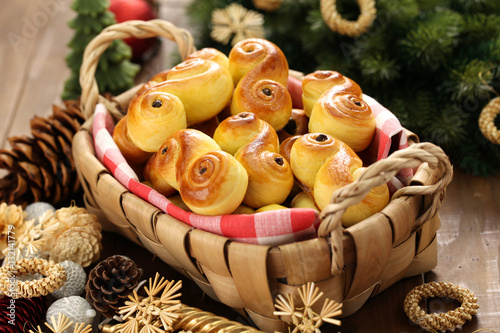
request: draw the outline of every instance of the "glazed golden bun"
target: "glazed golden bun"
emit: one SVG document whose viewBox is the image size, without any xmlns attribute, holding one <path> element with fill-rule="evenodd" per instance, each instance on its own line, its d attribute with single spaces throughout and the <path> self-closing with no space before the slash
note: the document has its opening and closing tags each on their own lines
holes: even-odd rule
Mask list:
<svg viewBox="0 0 500 333">
<path fill-rule="evenodd" d="M 213 48 L 206 47 L 194 52 L 188 56 L 185 60 L 196 59 L 194 58 L 201 59 L 210 60 L 215 62 L 229 70 L 229 60 L 227 56 L 223 53 L 217 49 Z"/>
<path fill-rule="evenodd" d="M 151 88 L 132 99 L 128 109 L 127 118 L 127 126 L 129 137 L 132 143 L 141 149 L 147 152 L 155 153 L 162 144 L 170 135 L 179 130 L 187 127 L 185 110 L 182 102 L 177 96 L 164 92 L 154 90 Z"/>
<path fill-rule="evenodd" d="M 369 105 L 363 101 L 361 89 L 354 81 L 336 72 L 326 71 L 312 73 L 314 74 L 310 76 L 306 76 L 307 80 L 303 83 L 304 93 L 304 105 L 310 105 L 314 102 L 311 112 L 308 126 L 310 133 L 324 133 L 332 136 L 344 142 L 352 148 L 355 152 L 359 152 L 367 148 L 371 142 L 376 128 L 375 118 Z M 313 101 L 317 95 L 317 101 Z"/>
<path fill-rule="evenodd" d="M 184 129 L 176 132 L 169 137 L 165 141 L 154 155 L 150 159 L 147 164 L 146 168 L 154 169 L 162 179 L 175 189 L 179 191 L 178 181 L 181 171 L 185 169 L 194 159 L 206 153 L 213 151 L 221 150 L 220 146 L 211 138 L 207 135 L 197 130 L 191 129 Z"/>
<path fill-rule="evenodd" d="M 146 163 L 152 154 L 152 153 L 144 151 L 133 144 L 129 137 L 127 127 L 127 115 L 126 115 L 118 121 L 114 128 L 112 136 L 114 141 L 117 145 L 120 151 L 126 160 L 133 169 L 137 171 L 141 169 Z"/>
<path fill-rule="evenodd" d="M 218 215 L 231 214 L 241 203 L 246 192 L 248 184 L 248 176 L 246 171 L 240 163 L 231 155 L 222 151 L 218 144 L 209 136 L 195 129 L 184 129 L 178 131 L 170 136 L 148 162 L 145 169 L 154 188 L 167 184 L 178 191 L 184 203 L 188 206 L 190 210 L 198 214 L 209 215 Z"/>
<path fill-rule="evenodd" d="M 288 138 L 292 136 L 301 135 L 308 133 L 308 126 L 309 118 L 302 109 L 293 109 L 289 120 L 285 127 L 277 132 L 280 142 L 282 142 Z"/>
<path fill-rule="evenodd" d="M 295 195 L 290 204 L 290 208 L 310 208 L 315 210 L 319 212 L 319 210 L 316 205 L 313 198 L 306 193 L 304 192 L 300 192 L 296 195 Z"/>
<path fill-rule="evenodd" d="M 195 213 L 205 215 L 223 215 L 233 213 L 240 205 L 245 195 L 248 184 L 248 176 L 246 171 L 240 163 L 231 155 L 223 151 L 213 151 L 196 158 L 193 162 L 189 164 L 186 170 L 181 172 L 179 180 L 180 195 L 187 206 Z"/>
<path fill-rule="evenodd" d="M 159 164 L 159 162 L 157 159 L 157 154 L 153 154 L 150 158 L 146 164 L 143 169 L 143 176 L 147 184 L 158 192 L 166 197 L 169 197 L 176 193 L 177 193 L 177 189 L 172 186 L 168 181 L 164 179 L 162 174 L 160 173 L 160 169 L 155 166 Z"/>
<path fill-rule="evenodd" d="M 166 81 L 170 69 L 169 69 L 157 73 L 146 82 L 143 85 L 136 94 L 137 95 L 141 94 L 142 93 L 146 90 L 162 82 Z"/>
<path fill-rule="evenodd" d="M 229 61 L 229 69 L 232 75 L 235 88 L 231 102 L 231 114 L 235 115 L 244 112 L 253 112 L 261 119 L 269 123 L 276 130 L 280 130 L 288 123 L 292 110 L 292 99 L 286 87 L 289 73 L 288 63 L 284 54 L 275 44 L 263 39 L 251 38 L 239 42 L 232 48 L 228 57 Z"/>
<path fill-rule="evenodd" d="M 214 139 L 224 151 L 234 155 L 247 171 L 249 178 L 248 188 L 243 203 L 254 208 L 258 208 L 271 204 L 281 204 L 286 200 L 294 184 L 293 174 L 289 164 L 284 157 L 279 154 L 279 142 L 277 134 L 268 123 L 258 118 L 255 114 L 247 112 L 232 116 L 222 121 L 215 132 Z"/>
<path fill-rule="evenodd" d="M 292 147 L 290 156 L 292 169 L 296 177 L 306 193 L 312 197 L 317 207 L 322 210 L 329 204 L 333 193 L 338 189 L 356 180 L 365 169 L 361 160 L 351 148 L 341 141 L 325 134 L 311 133 L 303 136 L 296 140 Z M 390 200 L 388 188 L 385 184 L 371 190 L 362 202 L 348 208 L 342 217 L 342 223 L 344 227 L 348 227 L 363 220 L 384 208 Z"/>
<path fill-rule="evenodd" d="M 205 121 L 214 117 L 228 104 L 231 99 L 234 87 L 231 75 L 227 68 L 214 61 L 198 58 L 191 58 L 179 64 L 171 69 L 168 74 L 166 81 L 151 88 L 158 91 L 162 91 L 170 93 L 178 97 L 182 102 L 185 109 L 187 122 L 188 126 Z"/>
<path fill-rule="evenodd" d="M 303 109 L 306 115 L 310 118 L 312 110 L 318 99 L 324 92 L 335 86 L 337 93 L 348 93 L 356 95 L 361 98 L 362 96 L 362 91 L 359 85 L 355 82 L 336 71 L 326 70 L 319 70 L 305 76 L 302 81 L 302 93 Z"/>
</svg>

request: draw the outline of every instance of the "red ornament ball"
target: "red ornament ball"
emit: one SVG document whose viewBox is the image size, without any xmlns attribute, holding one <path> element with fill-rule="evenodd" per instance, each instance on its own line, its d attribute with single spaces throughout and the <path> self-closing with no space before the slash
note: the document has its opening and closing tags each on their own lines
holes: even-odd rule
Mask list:
<svg viewBox="0 0 500 333">
<path fill-rule="evenodd" d="M 116 21 L 120 23 L 131 20 L 141 20 L 148 21 L 157 18 L 152 6 L 145 0 L 111 0 L 109 10 L 115 14 Z M 132 49 L 132 61 L 141 62 L 145 54 L 153 49 L 158 42 L 157 38 L 154 37 L 145 39 L 141 39 L 133 37 L 125 39 L 124 40 Z"/>
</svg>

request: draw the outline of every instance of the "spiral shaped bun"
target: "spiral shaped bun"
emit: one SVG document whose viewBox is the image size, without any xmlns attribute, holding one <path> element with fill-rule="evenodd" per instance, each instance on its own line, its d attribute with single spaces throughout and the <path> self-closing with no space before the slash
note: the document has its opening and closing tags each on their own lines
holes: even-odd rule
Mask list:
<svg viewBox="0 0 500 333">
<path fill-rule="evenodd" d="M 310 118 L 312 110 L 318 99 L 322 94 L 334 86 L 336 93 L 348 93 L 353 94 L 361 98 L 362 96 L 362 91 L 357 83 L 336 71 L 324 70 L 319 70 L 305 76 L 302 82 L 302 93 L 303 109 L 306 115 Z"/>
<path fill-rule="evenodd" d="M 222 151 L 219 145 L 207 135 L 195 129 L 184 129 L 172 134 L 149 160 L 145 168 L 145 176 L 151 183 L 154 188 L 168 188 L 166 185 L 178 190 L 184 202 L 193 212 L 208 215 L 219 215 L 232 213 L 241 203 L 246 192 L 248 183 L 248 176 L 242 165 L 232 156 Z"/>
<path fill-rule="evenodd" d="M 344 142 L 356 152 L 359 152 L 367 148 L 371 142 L 374 134 L 376 125 L 374 116 L 369 105 L 359 97 L 352 94 L 337 94 L 334 89 L 330 89 L 319 98 L 312 111 L 309 123 L 309 130 L 311 133 L 318 132 L 328 134 Z"/>
<path fill-rule="evenodd" d="M 280 142 L 282 142 L 288 138 L 294 136 L 299 135 L 303 135 L 308 133 L 308 126 L 309 118 L 302 109 L 292 109 L 292 113 L 288 122 L 284 128 L 277 132 Z"/>
<path fill-rule="evenodd" d="M 247 190 L 248 182 L 248 176 L 246 171 L 240 163 L 231 155 L 223 151 L 215 151 L 203 155 L 197 158 L 189 165 L 187 170 L 181 173 L 179 181 L 180 193 L 182 198 L 185 203 L 193 212 L 204 215 L 219 215 L 230 214 L 238 208 L 242 201 Z"/>
<path fill-rule="evenodd" d="M 268 123 L 259 119 L 254 113 L 242 113 L 230 117 L 221 122 L 214 135 L 214 139 L 224 151 L 234 155 L 247 171 L 249 179 L 247 192 L 243 202 L 250 207 L 257 208 L 271 204 L 281 204 L 288 196 L 294 184 L 293 174 L 289 164 L 285 158 L 279 154 L 279 142 L 277 134 Z"/>
<path fill-rule="evenodd" d="M 286 87 L 288 79 L 288 63 L 283 53 L 275 44 L 263 39 L 251 38 L 237 43 L 231 50 L 229 57 L 229 68 L 235 85 L 236 85 L 231 103 L 231 114 L 235 115 L 244 112 L 253 112 L 261 119 L 269 123 L 275 130 L 279 130 L 285 126 L 290 118 L 292 107 L 292 99 Z"/>
<path fill-rule="evenodd" d="M 213 61 L 217 63 L 221 66 L 229 70 L 229 60 L 227 56 L 223 53 L 217 49 L 213 48 L 206 47 L 194 52 L 188 56 L 185 60 L 196 59 L 202 59 L 209 60 Z"/>
<path fill-rule="evenodd" d="M 128 134 L 127 123 L 127 115 L 126 115 L 118 121 L 113 131 L 112 137 L 114 141 L 117 145 L 120 151 L 131 167 L 135 170 L 141 169 L 146 163 L 152 154 L 141 149 L 134 145 L 130 139 Z"/>
<path fill-rule="evenodd" d="M 205 121 L 217 115 L 230 101 L 234 87 L 230 72 L 227 68 L 214 61 L 197 58 L 192 58 L 181 63 L 170 70 L 167 81 L 157 86 L 156 89 L 169 92 L 179 97 L 184 104 L 188 126 L 194 124 Z"/>
<path fill-rule="evenodd" d="M 146 168 L 154 170 L 159 176 L 164 181 L 179 191 L 178 180 L 182 171 L 186 169 L 191 162 L 198 157 L 209 152 L 221 150 L 220 146 L 211 138 L 205 134 L 197 130 L 191 129 L 184 129 L 176 132 L 169 137 L 165 141 L 154 155 L 150 159 L 147 164 Z M 155 183 L 151 180 L 153 187 Z"/>
<path fill-rule="evenodd" d="M 127 124 L 128 134 L 131 142 L 139 148 L 147 152 L 156 152 L 168 136 L 179 130 L 187 127 L 186 116 L 183 104 L 179 98 L 171 94 L 159 91 L 148 89 L 143 93 L 135 97 L 131 102 L 128 109 L 127 118 Z"/>
<path fill-rule="evenodd" d="M 364 170 L 362 161 L 352 149 L 343 142 L 325 134 L 311 133 L 302 136 L 296 140 L 291 149 L 290 162 L 292 169 L 299 183 L 303 187 L 304 192 L 312 196 L 317 207 L 322 210 L 329 204 L 333 193 L 338 189 L 356 180 Z M 385 184 L 371 190 L 362 202 L 348 208 L 342 217 L 342 224 L 347 227 L 365 219 L 384 208 L 389 201 L 389 193 L 388 188 Z"/>
<path fill-rule="evenodd" d="M 140 95 L 142 93 L 146 90 L 154 86 L 167 80 L 168 72 L 169 74 L 170 69 L 167 69 L 156 74 L 152 77 L 145 83 L 143 85 L 136 94 L 136 95 Z"/>
</svg>

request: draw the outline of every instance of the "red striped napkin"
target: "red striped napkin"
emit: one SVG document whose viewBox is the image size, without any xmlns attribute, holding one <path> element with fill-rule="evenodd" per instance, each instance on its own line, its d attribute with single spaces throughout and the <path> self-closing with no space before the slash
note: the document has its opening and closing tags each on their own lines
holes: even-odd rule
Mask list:
<svg viewBox="0 0 500 333">
<path fill-rule="evenodd" d="M 185 211 L 172 203 L 165 197 L 150 187 L 141 183 L 135 173 L 125 160 L 112 138 L 112 133 L 114 125 L 110 116 L 103 104 L 98 104 L 95 109 L 93 125 L 93 134 L 96 153 L 97 158 L 107 167 L 117 180 L 133 193 L 155 206 L 164 212 L 182 221 L 195 228 L 214 233 L 237 241 L 255 244 L 275 246 L 316 237 L 316 232 L 320 222 L 318 213 L 312 209 L 295 208 L 261 212 L 254 214 L 241 214 L 218 216 L 204 216 Z M 378 159 L 386 158 L 390 154 L 392 149 L 402 149 L 407 147 L 407 138 L 404 130 L 395 116 L 371 97 L 364 96 L 365 101 L 369 104 L 375 114 L 377 126 L 376 133 L 372 144 L 367 150 L 368 156 L 374 156 Z M 412 170 L 402 170 L 389 184 L 392 190 L 399 188 L 407 184 L 412 175 Z"/>
</svg>

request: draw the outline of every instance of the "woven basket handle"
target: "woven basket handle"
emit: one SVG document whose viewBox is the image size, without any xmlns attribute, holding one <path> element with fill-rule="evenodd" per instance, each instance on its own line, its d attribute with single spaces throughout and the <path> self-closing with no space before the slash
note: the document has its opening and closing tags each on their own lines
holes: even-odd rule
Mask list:
<svg viewBox="0 0 500 333">
<path fill-rule="evenodd" d="M 392 199 L 407 195 L 421 195 L 428 196 L 430 204 L 426 211 L 419 217 L 415 223 L 417 227 L 437 214 L 444 198 L 446 188 L 453 178 L 453 170 L 448 157 L 440 147 L 430 143 L 417 143 L 405 149 L 394 152 L 385 159 L 377 161 L 368 167 L 356 181 L 339 189 L 333 193 L 331 203 L 323 209 L 320 215 L 321 223 L 318 230 L 319 237 L 325 238 L 331 235 L 331 245 L 334 253 L 332 267 L 341 272 L 343 265 L 343 230 L 341 222 L 341 217 L 347 208 L 362 201 L 372 188 L 385 184 L 391 179 L 402 169 L 419 167 L 422 163 L 426 163 L 438 173 L 435 184 L 421 186 L 417 185 L 403 187 L 393 194 Z"/>
<path fill-rule="evenodd" d="M 80 70 L 80 84 L 82 88 L 81 101 L 81 108 L 84 115 L 87 119 L 93 115 L 94 109 L 99 100 L 99 94 L 97 82 L 95 78 L 95 73 L 100 57 L 107 48 L 114 40 L 134 37 L 142 39 L 159 36 L 164 37 L 175 42 L 177 44 L 179 52 L 183 60 L 190 54 L 196 51 L 193 38 L 189 31 L 175 26 L 171 23 L 160 19 L 145 21 L 134 20 L 116 24 L 107 27 L 88 44 L 84 52 L 82 64 Z"/>
</svg>

